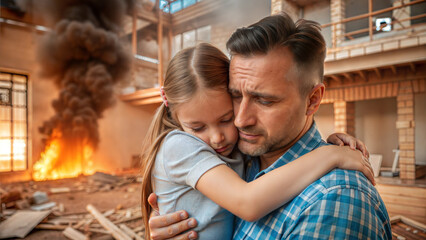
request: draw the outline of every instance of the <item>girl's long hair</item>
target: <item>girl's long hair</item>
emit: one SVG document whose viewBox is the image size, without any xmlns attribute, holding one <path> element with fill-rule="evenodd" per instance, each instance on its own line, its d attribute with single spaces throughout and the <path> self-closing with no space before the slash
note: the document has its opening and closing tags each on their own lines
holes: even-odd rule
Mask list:
<svg viewBox="0 0 426 240">
<path fill-rule="evenodd" d="M 152 184 L 151 175 L 157 154 L 166 135 L 171 131 L 177 129 L 182 130 L 176 118 L 175 109 L 181 104 L 189 101 L 194 94 L 201 89 L 216 89 L 226 91 L 229 78 L 229 59 L 220 50 L 209 44 L 205 43 L 201 43 L 194 47 L 185 49 L 177 53 L 170 62 L 167 69 L 163 88 L 168 102 L 168 108 L 164 103 L 157 109 L 143 144 L 142 157 L 142 194 L 141 198 L 142 206 L 142 211 L 145 228 L 145 239 L 150 239 L 150 234 L 148 222 L 152 210 L 148 202 L 148 197 L 154 190 Z"/>
</svg>

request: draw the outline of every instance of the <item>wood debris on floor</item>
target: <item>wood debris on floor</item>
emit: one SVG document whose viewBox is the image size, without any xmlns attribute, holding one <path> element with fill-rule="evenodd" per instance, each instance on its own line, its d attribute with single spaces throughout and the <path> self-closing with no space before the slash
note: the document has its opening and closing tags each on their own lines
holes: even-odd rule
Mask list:
<svg viewBox="0 0 426 240">
<path fill-rule="evenodd" d="M 50 238 L 55 239 L 91 239 L 104 240 L 109 239 L 138 240 L 143 239 L 144 231 L 140 206 L 140 178 L 131 174 L 116 176 L 98 172 L 91 176 L 83 176 L 73 179 L 67 179 L 39 182 L 28 182 L 4 184 L 0 184 L 0 239 L 15 237 L 30 239 Z"/>
</svg>

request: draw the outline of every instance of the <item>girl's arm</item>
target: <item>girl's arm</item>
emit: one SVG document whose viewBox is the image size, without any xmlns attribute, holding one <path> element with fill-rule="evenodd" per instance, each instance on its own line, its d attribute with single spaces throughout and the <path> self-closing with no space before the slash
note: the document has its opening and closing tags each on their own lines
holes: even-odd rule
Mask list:
<svg viewBox="0 0 426 240">
<path fill-rule="evenodd" d="M 253 181 L 248 183 L 243 180 L 230 168 L 225 165 L 220 165 L 213 168 L 202 175 L 196 185 L 196 189 L 216 203 L 241 218 L 248 221 L 254 221 L 266 215 L 273 210 L 284 204 L 296 196 L 301 192 L 309 185 L 331 170 L 337 167 L 350 170 L 357 170 L 362 172 L 368 179 L 374 183 L 374 177 L 370 166 L 368 162 L 359 151 L 353 150 L 348 147 L 341 147 L 329 145 L 319 148 L 298 158 L 298 159 L 272 171 Z"/>
</svg>

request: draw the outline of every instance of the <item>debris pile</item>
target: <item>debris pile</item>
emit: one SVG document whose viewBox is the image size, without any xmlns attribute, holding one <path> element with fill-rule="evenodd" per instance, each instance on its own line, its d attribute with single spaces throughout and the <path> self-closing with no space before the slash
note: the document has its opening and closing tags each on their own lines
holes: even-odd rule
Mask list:
<svg viewBox="0 0 426 240">
<path fill-rule="evenodd" d="M 61 231 L 64 239 L 121 239 L 125 240 L 138 239 L 143 239 L 144 233 L 140 204 L 131 201 L 132 206 L 123 207 L 120 203 L 106 209 L 105 200 L 101 194 L 110 194 L 111 198 L 134 198 L 139 195 L 136 191 L 139 179 L 135 176 L 115 176 L 98 172 L 91 176 L 78 178 L 68 182 L 68 186 L 60 186 L 40 188 L 38 182 L 28 182 L 21 184 L 12 184 L 7 188 L 0 185 L 0 239 L 15 237 L 24 238 L 33 231 Z M 78 202 L 80 198 L 77 194 L 91 196 L 95 200 L 86 201 L 80 209 L 74 208 L 72 201 Z"/>
</svg>

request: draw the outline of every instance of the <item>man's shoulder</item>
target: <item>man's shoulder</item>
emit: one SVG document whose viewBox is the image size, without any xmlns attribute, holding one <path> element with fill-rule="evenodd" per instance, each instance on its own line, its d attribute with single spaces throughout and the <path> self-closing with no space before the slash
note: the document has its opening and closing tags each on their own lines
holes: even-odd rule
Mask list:
<svg viewBox="0 0 426 240">
<path fill-rule="evenodd" d="M 370 198 L 375 201 L 379 201 L 379 195 L 377 191 L 374 187 L 361 172 L 350 170 L 334 169 L 307 187 L 298 197 L 301 197 L 308 205 L 312 204 L 317 201 L 325 198 L 329 195 L 348 190 L 357 191 Z M 361 195 L 354 195 L 353 198 L 359 197 Z"/>
</svg>

